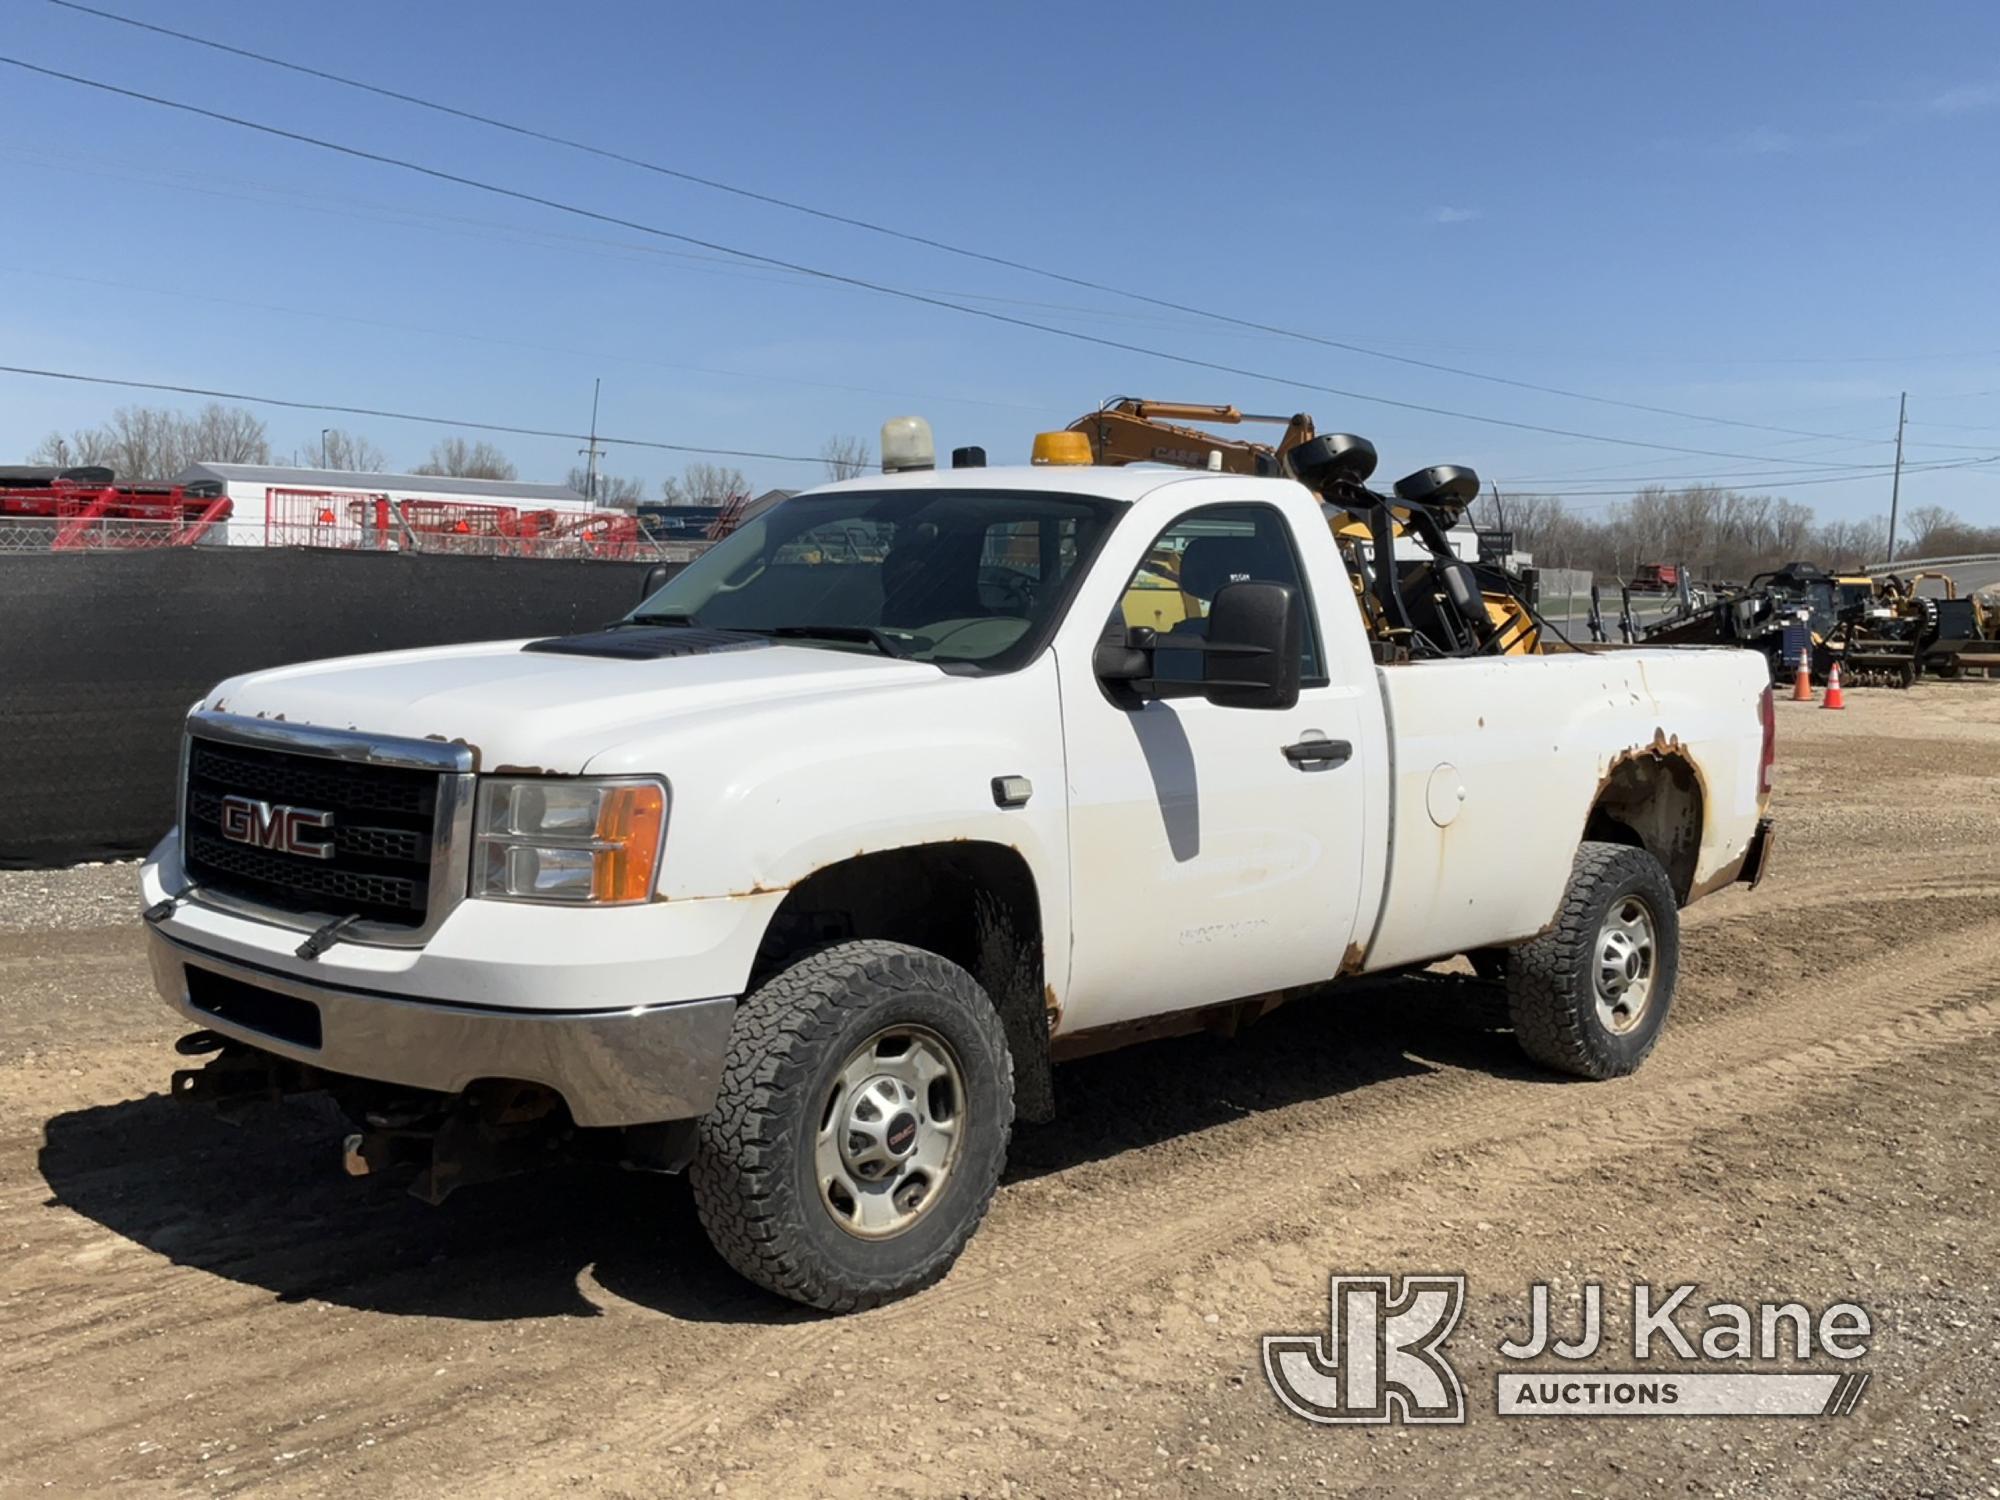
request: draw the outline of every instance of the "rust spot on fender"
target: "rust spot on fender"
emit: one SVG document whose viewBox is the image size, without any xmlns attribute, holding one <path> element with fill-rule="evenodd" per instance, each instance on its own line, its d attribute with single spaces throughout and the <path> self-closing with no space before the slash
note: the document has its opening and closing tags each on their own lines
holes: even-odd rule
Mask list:
<svg viewBox="0 0 2000 1500">
<path fill-rule="evenodd" d="M 1365 958 L 1365 945 L 1359 941 L 1348 944 L 1336 975 L 1341 976 L 1358 973 Z"/>
<path fill-rule="evenodd" d="M 1681 761 L 1695 777 L 1705 796 L 1706 784 L 1700 768 L 1688 748 L 1680 742 L 1677 735 L 1670 735 L 1661 727 L 1656 727 L 1652 740 L 1615 753 L 1601 774 L 1591 801 L 1593 808 L 1622 768 L 1644 758 L 1659 760 L 1671 758 Z"/>
<path fill-rule="evenodd" d="M 1052 985 L 1045 983 L 1043 993 L 1045 1011 L 1052 1031 L 1061 1016 L 1061 1003 Z"/>
<path fill-rule="evenodd" d="M 798 882 L 767 884 L 760 881 L 743 890 L 725 892 L 717 899 L 745 899 L 785 893 L 792 889 Z"/>
</svg>

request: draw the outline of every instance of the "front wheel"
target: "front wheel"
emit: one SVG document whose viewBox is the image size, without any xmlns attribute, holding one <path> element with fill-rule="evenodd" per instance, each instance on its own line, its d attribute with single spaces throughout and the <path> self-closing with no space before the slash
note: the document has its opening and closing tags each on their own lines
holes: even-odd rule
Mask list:
<svg viewBox="0 0 2000 1500">
<path fill-rule="evenodd" d="M 848 1311 L 876 1305 L 928 1286 L 950 1267 L 984 1216 L 1004 1163 L 1013 1114 L 1011 1062 L 1001 1022 L 989 998 L 963 969 L 932 953 L 885 941 L 855 941 L 822 950 L 782 971 L 745 1000 L 735 1016 L 719 1096 L 700 1126 L 690 1177 L 700 1219 L 715 1248 L 736 1270 L 772 1291 L 823 1310 Z"/>
<path fill-rule="evenodd" d="M 1588 841 L 1580 846 L 1555 926 L 1541 937 L 1512 951 L 1506 974 L 1509 1007 L 1519 1043 L 1532 1059 L 1555 1070 L 1588 1079 L 1608 1079 L 1633 1073 L 1656 1044 L 1672 1000 L 1678 969 L 1678 907 L 1664 870 L 1646 850 L 1618 844 Z"/>
</svg>

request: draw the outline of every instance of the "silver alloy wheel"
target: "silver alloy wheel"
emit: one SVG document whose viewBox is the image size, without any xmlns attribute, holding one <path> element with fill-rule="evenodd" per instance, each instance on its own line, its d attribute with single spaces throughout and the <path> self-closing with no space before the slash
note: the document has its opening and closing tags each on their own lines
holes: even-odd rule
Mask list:
<svg viewBox="0 0 2000 1500">
<path fill-rule="evenodd" d="M 1633 1030 L 1642 1020 L 1652 998 L 1656 968 L 1656 936 L 1654 916 L 1646 901 L 1629 893 L 1614 901 L 1598 933 L 1594 957 L 1595 1008 L 1599 1021 L 1608 1031 L 1621 1034 Z"/>
<path fill-rule="evenodd" d="M 863 1239 L 890 1238 L 911 1228 L 938 1197 L 959 1154 L 966 1095 L 961 1069 L 949 1044 L 935 1032 L 916 1026 L 893 1026 L 876 1033 L 853 1052 L 839 1070 L 823 1106 L 815 1149 L 815 1170 L 822 1203 L 842 1229 Z"/>
</svg>

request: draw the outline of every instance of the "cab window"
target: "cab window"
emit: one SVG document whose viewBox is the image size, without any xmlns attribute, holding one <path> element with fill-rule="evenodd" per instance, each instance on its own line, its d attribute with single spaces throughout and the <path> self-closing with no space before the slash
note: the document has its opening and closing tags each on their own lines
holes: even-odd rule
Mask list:
<svg viewBox="0 0 2000 1500">
<path fill-rule="evenodd" d="M 1154 662 L 1161 680 L 1196 681 L 1203 675 L 1200 652 L 1171 650 L 1173 637 L 1206 638 L 1208 612 L 1219 589 L 1235 581 L 1277 582 L 1292 588 L 1305 615 L 1301 655 L 1301 679 L 1304 686 L 1321 686 L 1327 682 L 1315 618 L 1294 543 L 1283 516 L 1268 505 L 1243 504 L 1206 507 L 1183 516 L 1159 534 L 1129 581 L 1120 605 L 1125 624 L 1157 630 L 1163 638 Z"/>
</svg>

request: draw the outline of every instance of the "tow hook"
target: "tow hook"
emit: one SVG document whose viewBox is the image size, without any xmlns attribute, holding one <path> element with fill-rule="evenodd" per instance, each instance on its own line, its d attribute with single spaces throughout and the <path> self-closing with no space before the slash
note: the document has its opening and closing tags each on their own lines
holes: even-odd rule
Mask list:
<svg viewBox="0 0 2000 1500">
<path fill-rule="evenodd" d="M 437 1126 L 408 1125 L 393 1127 L 380 1122 L 380 1116 L 372 1111 L 365 1129 L 347 1135 L 343 1141 L 342 1164 L 347 1175 L 358 1178 L 403 1169 L 422 1169 L 430 1164 Z"/>
</svg>

